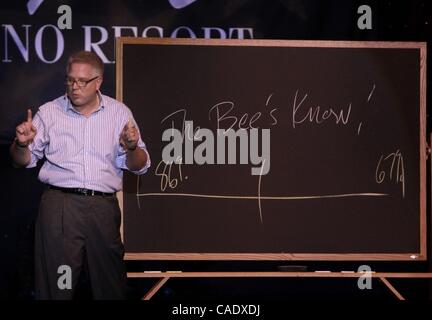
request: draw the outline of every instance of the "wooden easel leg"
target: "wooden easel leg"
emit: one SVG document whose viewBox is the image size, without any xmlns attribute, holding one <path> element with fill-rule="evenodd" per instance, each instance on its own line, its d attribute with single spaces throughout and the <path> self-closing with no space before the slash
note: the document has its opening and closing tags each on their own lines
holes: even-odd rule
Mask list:
<svg viewBox="0 0 432 320">
<path fill-rule="evenodd" d="M 161 279 L 143 296 L 142 300 L 149 300 L 154 296 L 152 295 L 156 294 L 159 289 L 168 281 L 169 277 L 165 277 Z"/>
<path fill-rule="evenodd" d="M 400 300 L 405 300 L 405 299 L 391 284 L 386 278 L 382 277 L 378 278 L 383 282 L 396 297 Z"/>
</svg>

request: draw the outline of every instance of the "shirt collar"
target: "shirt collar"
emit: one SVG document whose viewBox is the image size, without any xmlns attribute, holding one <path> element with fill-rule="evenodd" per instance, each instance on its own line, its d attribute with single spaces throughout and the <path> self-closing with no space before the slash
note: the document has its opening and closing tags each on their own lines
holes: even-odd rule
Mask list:
<svg viewBox="0 0 432 320">
<path fill-rule="evenodd" d="M 98 99 L 99 100 L 99 104 L 98 108 L 92 113 L 95 113 L 105 108 L 105 103 L 104 98 L 99 89 L 97 92 Z M 66 104 L 66 110 L 69 111 L 69 110 L 74 112 L 78 114 L 80 114 L 72 105 L 72 104 L 66 92 L 65 96 Z"/>
</svg>

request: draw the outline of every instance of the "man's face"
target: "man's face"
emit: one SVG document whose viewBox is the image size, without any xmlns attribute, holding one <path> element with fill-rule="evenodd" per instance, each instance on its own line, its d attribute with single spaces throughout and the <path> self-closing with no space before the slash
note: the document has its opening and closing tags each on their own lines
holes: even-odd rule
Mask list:
<svg viewBox="0 0 432 320">
<path fill-rule="evenodd" d="M 99 89 L 102 82 L 102 78 L 97 70 L 90 65 L 85 63 L 73 63 L 70 67 L 67 76 L 67 80 L 71 83 L 67 85 L 67 93 L 69 98 L 74 106 L 78 107 L 82 107 L 92 103 L 95 101 L 97 92 Z M 80 86 L 80 84 L 76 81 L 81 81 L 84 86 Z M 93 80 L 87 83 L 84 82 L 93 79 Z M 95 79 L 93 78 L 98 77 Z"/>
</svg>

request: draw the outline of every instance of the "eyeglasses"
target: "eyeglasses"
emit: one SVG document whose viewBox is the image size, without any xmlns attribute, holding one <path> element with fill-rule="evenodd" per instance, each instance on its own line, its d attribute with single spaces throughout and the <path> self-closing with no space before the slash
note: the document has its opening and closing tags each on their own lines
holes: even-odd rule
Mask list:
<svg viewBox="0 0 432 320">
<path fill-rule="evenodd" d="M 87 84 L 96 79 L 100 77 L 98 76 L 95 77 L 88 80 L 79 79 L 75 79 L 68 77 L 66 77 L 65 84 L 68 86 L 73 86 L 74 83 L 78 83 L 77 84 L 79 88 L 84 88 Z"/>
</svg>

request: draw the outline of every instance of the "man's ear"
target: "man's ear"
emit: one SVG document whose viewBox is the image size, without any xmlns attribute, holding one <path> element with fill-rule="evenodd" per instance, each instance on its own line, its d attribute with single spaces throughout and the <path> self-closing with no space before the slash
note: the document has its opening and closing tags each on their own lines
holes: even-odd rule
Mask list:
<svg viewBox="0 0 432 320">
<path fill-rule="evenodd" d="M 97 90 L 99 90 L 103 82 L 103 76 L 100 76 L 97 80 L 96 78 Z"/>
</svg>

